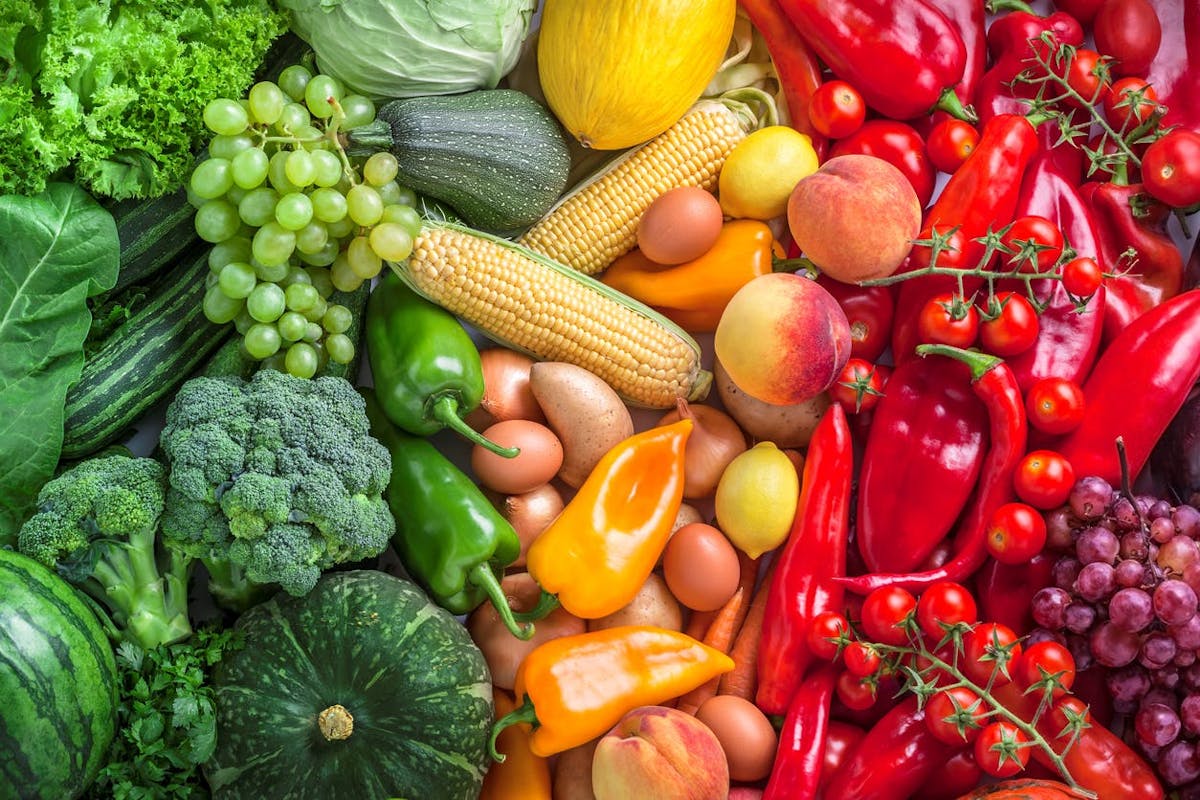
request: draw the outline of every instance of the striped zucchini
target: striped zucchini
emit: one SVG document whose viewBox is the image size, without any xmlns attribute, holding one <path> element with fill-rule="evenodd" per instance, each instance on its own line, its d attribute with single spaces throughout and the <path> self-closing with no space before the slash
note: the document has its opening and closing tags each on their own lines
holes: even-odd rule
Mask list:
<svg viewBox="0 0 1200 800">
<path fill-rule="evenodd" d="M 121 250 L 119 275 L 110 295 L 151 278 L 162 269 L 175 262 L 183 251 L 199 239 L 194 228 L 195 208 L 188 202 L 185 190 L 181 189 L 171 194 L 148 200 L 130 200 L 119 203 L 109 209 L 116 221 Z"/>
<path fill-rule="evenodd" d="M 172 391 L 229 335 L 233 326 L 219 326 L 207 321 L 202 308 L 208 265 L 208 246 L 188 250 L 178 268 L 163 276 L 153 288 L 147 302 L 106 341 L 86 362 L 80 379 L 67 394 L 63 458 L 81 458 L 118 439 L 142 413 Z"/>
</svg>

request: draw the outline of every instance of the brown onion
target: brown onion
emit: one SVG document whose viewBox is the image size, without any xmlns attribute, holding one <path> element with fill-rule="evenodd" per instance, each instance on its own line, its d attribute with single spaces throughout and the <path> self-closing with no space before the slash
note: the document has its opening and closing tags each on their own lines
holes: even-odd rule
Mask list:
<svg viewBox="0 0 1200 800">
<path fill-rule="evenodd" d="M 745 435 L 735 420 L 723 411 L 707 405 L 690 405 L 685 399 L 679 398 L 676 410 L 669 412 L 658 421 L 658 426 L 668 425 L 682 418 L 693 420 L 693 428 L 685 447 L 684 484 L 683 496 L 689 498 L 702 498 L 712 495 L 715 491 L 721 475 L 730 462 L 747 448 Z"/>
<path fill-rule="evenodd" d="M 552 485 L 548 483 L 524 493 L 505 497 L 499 507 L 501 513 L 514 528 L 521 542 L 520 557 L 509 566 L 520 567 L 525 565 L 527 552 L 532 541 L 545 530 L 563 509 L 564 501 L 559 491 Z"/>
<path fill-rule="evenodd" d="M 503 347 L 492 347 L 480 352 L 484 383 L 484 393 L 479 407 L 465 418 L 477 430 L 485 429 L 495 422 L 518 419 L 542 423 L 546 418 L 529 388 L 530 369 L 534 362 L 529 356 Z"/>
</svg>

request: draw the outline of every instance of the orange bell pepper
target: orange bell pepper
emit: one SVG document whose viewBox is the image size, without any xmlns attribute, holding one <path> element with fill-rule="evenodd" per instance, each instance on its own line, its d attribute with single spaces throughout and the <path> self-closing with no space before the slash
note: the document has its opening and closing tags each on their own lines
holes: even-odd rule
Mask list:
<svg viewBox="0 0 1200 800">
<path fill-rule="evenodd" d="M 552 782 L 548 760 L 533 753 L 530 748 L 530 731 L 528 725 L 522 724 L 505 728 L 499 735 L 497 742 L 500 748 L 508 757 L 502 762 L 492 762 L 484 781 L 479 800 L 552 800 Z M 516 703 L 505 690 L 493 689 L 496 718 L 503 717 L 516 709 Z"/>
<path fill-rule="evenodd" d="M 493 727 L 491 742 L 492 758 L 504 759 L 495 746 L 498 736 L 511 725 L 529 723 L 534 726 L 529 742 L 532 753 L 545 757 L 576 747 L 608 732 L 627 712 L 642 706 L 659 704 L 680 696 L 735 667 L 731 657 L 682 633 L 652 626 L 624 626 L 550 640 L 534 649 L 521 664 L 516 675 L 514 690 L 522 705 L 497 721 Z"/>
<path fill-rule="evenodd" d="M 634 435 L 612 448 L 596 465 L 579 490 L 549 527 L 534 540 L 527 553 L 527 569 L 547 595 L 557 595 L 557 602 L 574 616 L 590 620 L 606 616 L 629 604 L 649 576 L 665 547 L 682 500 L 685 445 L 692 429 L 691 419 L 684 419 Z"/>
<path fill-rule="evenodd" d="M 650 306 L 688 331 L 699 333 L 715 331 L 722 312 L 734 294 L 753 278 L 776 271 L 795 269 L 802 260 L 784 261 L 782 247 L 775 241 L 769 226 L 757 220 L 740 219 L 725 223 L 714 245 L 698 259 L 678 265 L 664 266 L 651 261 L 636 249 L 616 260 L 600 277 L 602 282 Z"/>
</svg>

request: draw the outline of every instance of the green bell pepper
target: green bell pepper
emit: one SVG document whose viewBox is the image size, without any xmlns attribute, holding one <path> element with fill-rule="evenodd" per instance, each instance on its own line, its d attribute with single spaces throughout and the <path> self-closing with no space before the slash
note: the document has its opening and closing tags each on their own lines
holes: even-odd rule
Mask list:
<svg viewBox="0 0 1200 800">
<path fill-rule="evenodd" d="M 461 417 L 478 407 L 485 391 L 479 350 L 454 315 L 417 294 L 389 270 L 381 278 L 369 297 L 365 324 L 368 355 L 378 400 L 388 419 L 405 431 L 420 436 L 430 435 L 447 427 L 475 443 L 502 456 L 515 457 L 519 450 L 501 447 L 471 428 Z"/>
</svg>

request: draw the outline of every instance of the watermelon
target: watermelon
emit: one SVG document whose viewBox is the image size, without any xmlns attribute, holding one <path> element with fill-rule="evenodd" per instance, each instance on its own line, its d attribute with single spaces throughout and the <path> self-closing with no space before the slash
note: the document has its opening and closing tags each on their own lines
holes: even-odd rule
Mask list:
<svg viewBox="0 0 1200 800">
<path fill-rule="evenodd" d="M 218 734 L 216 752 L 204 768 L 215 800 L 327 800 L 333 796 L 361 800 L 476 800 L 489 762 L 487 747 L 493 715 L 490 675 L 482 655 L 457 619 L 432 603 L 415 584 L 376 570 L 327 573 L 308 596 L 295 597 L 282 593 L 245 613 L 237 622 L 245 646 L 223 658 L 215 672 Z"/>
<path fill-rule="evenodd" d="M 90 785 L 102 767 L 116 728 L 118 677 L 113 650 L 102 627 L 75 589 L 36 561 L 12 551 L 0 550 L 0 800 L 61 800 L 78 797 Z"/>
</svg>

